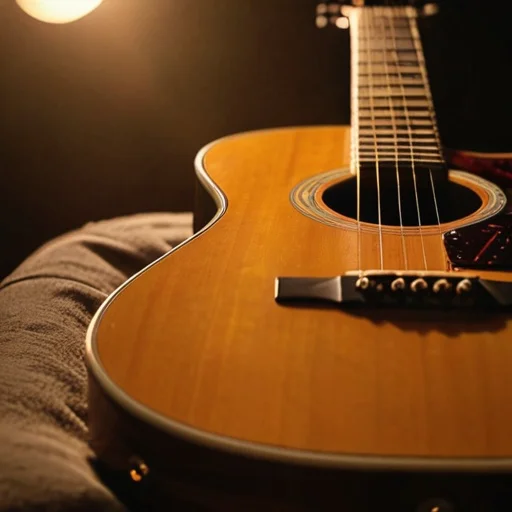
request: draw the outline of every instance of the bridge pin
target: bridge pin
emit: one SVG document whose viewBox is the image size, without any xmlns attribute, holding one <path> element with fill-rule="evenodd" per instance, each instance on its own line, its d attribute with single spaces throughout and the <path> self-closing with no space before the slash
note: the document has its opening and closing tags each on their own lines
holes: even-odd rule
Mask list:
<svg viewBox="0 0 512 512">
<path fill-rule="evenodd" d="M 470 292 L 472 288 L 472 282 L 468 279 L 463 279 L 457 284 L 456 289 L 456 293 L 460 295 L 466 294 Z"/>
<path fill-rule="evenodd" d="M 423 278 L 420 278 L 416 279 L 412 282 L 410 287 L 412 292 L 417 293 L 423 291 L 428 288 L 428 283 Z"/>
<path fill-rule="evenodd" d="M 391 290 L 395 292 L 404 290 L 406 286 L 405 280 L 402 278 L 397 278 L 393 280 L 391 284 Z"/>
<path fill-rule="evenodd" d="M 356 289 L 361 290 L 366 290 L 368 289 L 370 285 L 370 279 L 369 281 L 368 277 L 360 277 L 356 282 Z"/>
<path fill-rule="evenodd" d="M 432 288 L 434 293 L 438 293 L 445 292 L 450 290 L 452 286 L 448 280 L 443 278 L 438 280 L 434 283 L 433 288 Z"/>
</svg>

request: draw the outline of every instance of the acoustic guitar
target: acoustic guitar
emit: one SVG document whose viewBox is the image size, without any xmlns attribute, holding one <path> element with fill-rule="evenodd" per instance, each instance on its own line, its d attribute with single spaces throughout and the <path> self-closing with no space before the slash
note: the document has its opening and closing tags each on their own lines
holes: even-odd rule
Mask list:
<svg viewBox="0 0 512 512">
<path fill-rule="evenodd" d="M 340 7 L 336 2 L 318 6 L 319 23 L 351 24 L 352 126 L 324 126 L 265 130 L 226 137 L 205 147 L 195 160 L 198 179 L 216 205 L 216 214 L 195 235 L 128 281 L 109 297 L 92 320 L 87 339 L 87 361 L 90 377 L 90 423 L 92 447 L 108 467 L 125 472 L 147 491 L 148 504 L 168 510 L 174 498 L 176 510 L 265 511 L 421 511 L 512 510 L 509 474 L 512 470 L 512 230 L 504 186 L 510 178 L 510 161 L 503 155 L 452 154 L 452 161 L 469 164 L 475 172 L 449 169 L 441 146 L 417 22 L 424 10 L 409 6 Z"/>
</svg>

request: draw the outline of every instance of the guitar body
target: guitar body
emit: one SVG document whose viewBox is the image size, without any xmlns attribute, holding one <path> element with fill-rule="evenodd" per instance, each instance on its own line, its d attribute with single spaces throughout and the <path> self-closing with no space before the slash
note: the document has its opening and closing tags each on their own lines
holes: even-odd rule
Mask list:
<svg viewBox="0 0 512 512">
<path fill-rule="evenodd" d="M 89 330 L 87 355 L 91 384 L 90 417 L 93 448 L 111 467 L 126 471 L 143 461 L 160 485 L 211 510 L 326 510 L 335 498 L 338 510 L 374 510 L 385 499 L 398 510 L 411 510 L 429 498 L 470 496 L 472 507 L 496 496 L 476 489 L 472 482 L 481 473 L 502 473 L 492 481 L 495 486 L 512 470 L 512 319 L 503 311 L 449 309 L 341 308 L 331 306 L 280 304 L 275 301 L 275 279 L 279 276 L 336 276 L 356 269 L 427 270 L 457 275 L 461 272 L 448 259 L 442 233 L 485 220 L 486 207 L 495 199 L 491 184 L 463 173 L 450 173 L 450 180 L 475 192 L 482 205 L 469 215 L 438 226 L 377 229 L 369 223 L 362 226 L 322 204 L 322 191 L 339 181 L 356 179 L 347 171 L 350 159 L 350 129 L 346 127 L 312 127 L 261 131 L 229 137 L 208 146 L 196 159 L 198 176 L 219 207 L 211 224 L 118 289 L 99 310 Z M 300 184 L 316 176 L 323 177 L 316 193 L 317 212 L 308 214 L 308 194 L 300 207 Z M 511 282 L 508 272 L 486 268 L 464 271 L 464 275 Z M 369 482 L 379 482 L 369 496 Z"/>
</svg>

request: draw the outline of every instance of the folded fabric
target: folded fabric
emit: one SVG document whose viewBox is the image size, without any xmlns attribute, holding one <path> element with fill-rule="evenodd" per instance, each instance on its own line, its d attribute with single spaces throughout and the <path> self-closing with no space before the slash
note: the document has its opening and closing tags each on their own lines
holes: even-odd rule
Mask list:
<svg viewBox="0 0 512 512">
<path fill-rule="evenodd" d="M 79 230 L 62 236 L 41 247 L 0 284 L 0 511 L 32 510 L 71 511 L 120 511 L 126 508 L 93 469 L 94 456 L 87 443 L 87 377 L 84 359 L 84 345 L 86 329 L 94 313 L 108 294 L 129 277 L 192 234 L 192 217 L 191 213 L 163 214 L 144 214 L 88 224 Z"/>
</svg>

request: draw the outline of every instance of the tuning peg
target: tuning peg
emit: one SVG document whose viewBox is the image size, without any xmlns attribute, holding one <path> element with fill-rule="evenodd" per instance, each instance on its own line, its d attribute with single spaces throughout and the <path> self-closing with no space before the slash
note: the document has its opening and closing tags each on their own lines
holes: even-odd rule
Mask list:
<svg viewBox="0 0 512 512">
<path fill-rule="evenodd" d="M 341 29 L 345 29 L 349 28 L 349 19 L 343 15 L 341 2 L 332 2 L 324 2 L 317 5 L 316 14 L 316 26 L 319 28 L 324 28 L 329 25 L 333 25 Z"/>
<path fill-rule="evenodd" d="M 436 3 L 434 3 L 429 2 L 424 4 L 421 8 L 420 13 L 423 17 L 427 17 L 435 15 L 439 12 L 439 5 Z"/>
</svg>

